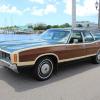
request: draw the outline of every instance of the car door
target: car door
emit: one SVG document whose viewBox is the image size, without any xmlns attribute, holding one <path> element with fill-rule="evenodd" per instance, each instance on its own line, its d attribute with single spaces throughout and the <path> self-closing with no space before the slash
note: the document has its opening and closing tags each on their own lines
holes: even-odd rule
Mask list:
<svg viewBox="0 0 100 100">
<path fill-rule="evenodd" d="M 71 35 L 67 46 L 66 47 L 66 56 L 65 54 L 66 58 L 67 59 L 73 58 L 71 59 L 78 58 L 84 56 L 85 56 L 85 46 L 83 42 L 83 36 L 81 32 L 79 31 L 73 31 Z"/>
<path fill-rule="evenodd" d="M 88 55 L 95 55 L 97 52 L 99 48 L 98 44 L 99 43 L 95 41 L 93 35 L 89 32 L 85 32 L 83 33 L 85 45 L 86 50 L 85 48 L 85 54 Z"/>
</svg>

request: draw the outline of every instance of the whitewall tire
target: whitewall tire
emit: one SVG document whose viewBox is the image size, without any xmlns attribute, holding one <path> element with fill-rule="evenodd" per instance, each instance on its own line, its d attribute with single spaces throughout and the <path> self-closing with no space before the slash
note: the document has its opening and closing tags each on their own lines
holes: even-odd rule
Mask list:
<svg viewBox="0 0 100 100">
<path fill-rule="evenodd" d="M 50 78 L 52 74 L 54 69 L 54 65 L 53 61 L 49 58 L 43 58 L 39 59 L 35 65 L 33 70 L 33 74 L 34 76 L 33 77 L 37 80 L 42 81 L 46 80 Z"/>
</svg>

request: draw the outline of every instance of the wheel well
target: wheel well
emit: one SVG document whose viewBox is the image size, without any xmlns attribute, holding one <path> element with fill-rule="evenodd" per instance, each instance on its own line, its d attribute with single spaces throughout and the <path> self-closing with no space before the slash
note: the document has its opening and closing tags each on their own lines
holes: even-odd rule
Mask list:
<svg viewBox="0 0 100 100">
<path fill-rule="evenodd" d="M 59 63 L 58 62 L 58 60 L 56 56 L 52 55 L 45 55 L 40 57 L 35 61 L 37 62 L 41 59 L 46 58 L 50 58 L 54 63 L 55 64 Z"/>
<path fill-rule="evenodd" d="M 59 61 L 58 57 L 57 57 L 54 55 L 45 55 L 43 56 L 42 56 L 37 59 L 36 58 L 35 64 L 37 64 L 39 60 L 43 59 L 44 58 L 48 58 L 52 60 L 54 65 L 54 69 L 53 72 L 56 73 L 58 69 L 58 59 Z"/>
</svg>

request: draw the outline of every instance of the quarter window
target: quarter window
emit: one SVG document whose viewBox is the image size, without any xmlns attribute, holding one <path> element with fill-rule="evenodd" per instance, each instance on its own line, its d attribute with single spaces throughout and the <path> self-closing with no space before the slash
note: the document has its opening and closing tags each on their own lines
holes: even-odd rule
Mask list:
<svg viewBox="0 0 100 100">
<path fill-rule="evenodd" d="M 93 36 L 90 34 L 92 33 L 86 32 L 84 34 L 83 32 L 85 42 L 93 42 L 94 40 Z"/>
</svg>

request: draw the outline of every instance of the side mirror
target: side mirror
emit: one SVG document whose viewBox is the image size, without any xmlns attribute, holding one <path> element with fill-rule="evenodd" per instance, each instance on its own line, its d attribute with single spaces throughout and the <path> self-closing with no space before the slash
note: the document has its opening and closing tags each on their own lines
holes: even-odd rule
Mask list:
<svg viewBox="0 0 100 100">
<path fill-rule="evenodd" d="M 78 43 L 78 39 L 73 39 L 73 43 Z"/>
</svg>

